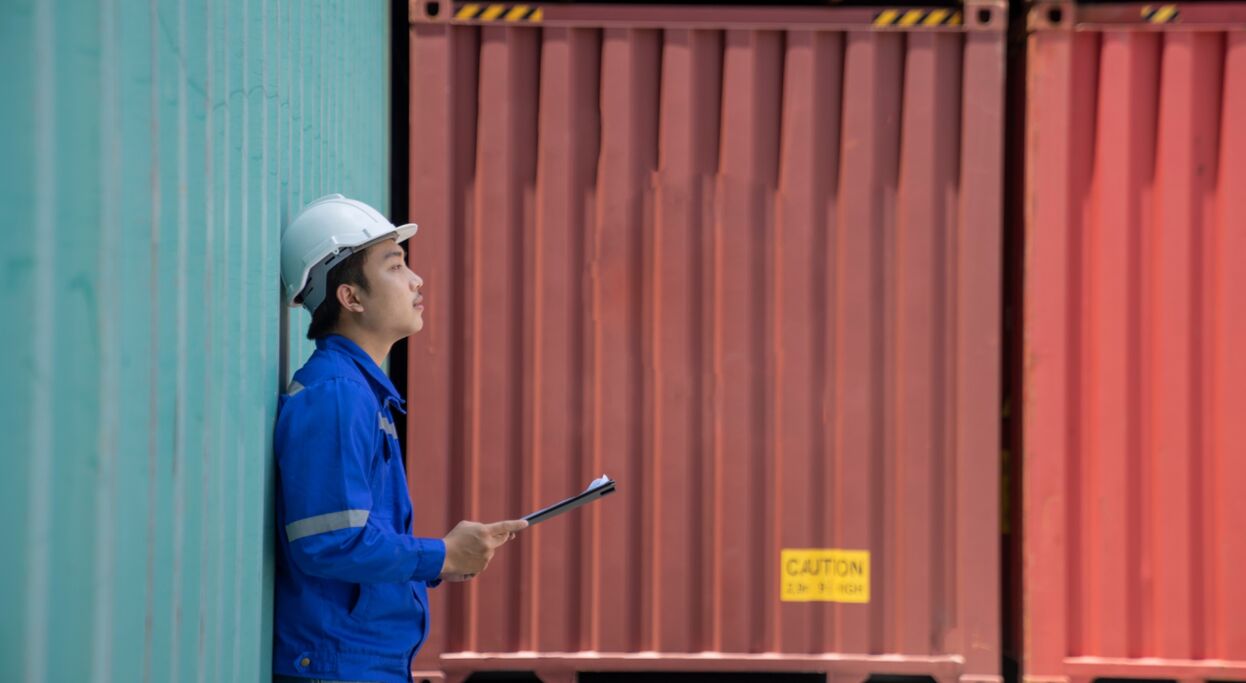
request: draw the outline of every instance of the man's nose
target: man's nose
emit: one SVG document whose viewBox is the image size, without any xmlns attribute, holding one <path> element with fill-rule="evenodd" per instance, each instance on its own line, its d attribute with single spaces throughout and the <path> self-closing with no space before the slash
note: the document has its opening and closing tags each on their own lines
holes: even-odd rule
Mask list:
<svg viewBox="0 0 1246 683">
<path fill-rule="evenodd" d="M 417 290 L 423 286 L 424 282 L 420 276 L 412 271 L 412 287 Z"/>
</svg>

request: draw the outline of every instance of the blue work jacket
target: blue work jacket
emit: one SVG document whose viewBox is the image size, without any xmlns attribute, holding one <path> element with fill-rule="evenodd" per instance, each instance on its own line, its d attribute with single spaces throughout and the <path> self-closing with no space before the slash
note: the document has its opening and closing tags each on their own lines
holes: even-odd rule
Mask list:
<svg viewBox="0 0 1246 683">
<path fill-rule="evenodd" d="M 435 585 L 445 560 L 445 546 L 442 540 L 417 538 L 412 535 L 412 512 L 401 451 L 391 410 L 403 411 L 403 403 L 389 379 L 357 344 L 336 334 L 318 341 L 315 353 L 294 376 L 287 394 L 280 397 L 274 443 L 277 469 L 276 514 L 278 521 L 273 673 L 312 678 L 403 683 L 410 680 L 410 662 L 426 638 L 429 626 L 427 586 Z"/>
</svg>

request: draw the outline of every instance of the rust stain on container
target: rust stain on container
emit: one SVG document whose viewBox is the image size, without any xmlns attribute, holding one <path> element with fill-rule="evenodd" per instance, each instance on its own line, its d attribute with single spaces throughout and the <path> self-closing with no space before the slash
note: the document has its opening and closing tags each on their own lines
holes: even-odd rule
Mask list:
<svg viewBox="0 0 1246 683">
<path fill-rule="evenodd" d="M 1027 222 L 1025 470 L 1026 674 L 1034 679 L 1119 677 L 1232 679 L 1246 677 L 1246 587 L 1235 577 L 1246 558 L 1240 522 L 1246 518 L 1246 404 L 1241 389 L 1246 382 L 1246 303 L 1240 295 L 1246 281 L 1246 31 L 1228 31 L 1039 30 L 1030 37 Z M 1224 5 L 1224 17 L 1241 16 L 1242 5 Z M 1212 23 L 1215 12 L 1203 13 L 1187 13 Z"/>
<path fill-rule="evenodd" d="M 956 30 L 871 30 L 874 11 L 847 13 L 856 30 L 662 27 L 632 9 L 598 25 L 563 26 L 551 5 L 543 27 L 412 23 L 411 208 L 425 229 L 412 251 L 412 265 L 427 280 L 429 326 L 410 343 L 411 488 L 421 533 L 438 533 L 460 518 L 497 519 L 520 515 L 569 494 L 605 471 L 619 482 L 619 494 L 526 533 L 477 581 L 436 591 L 432 637 L 416 666 L 458 679 L 481 669 L 533 669 L 549 682 L 581 670 L 815 670 L 858 680 L 876 672 L 996 681 L 999 675 L 998 530 L 999 307 L 1003 78 L 1003 6 L 990 4 Z M 795 547 L 869 552 L 869 603 L 781 602 L 781 552 Z"/>
</svg>

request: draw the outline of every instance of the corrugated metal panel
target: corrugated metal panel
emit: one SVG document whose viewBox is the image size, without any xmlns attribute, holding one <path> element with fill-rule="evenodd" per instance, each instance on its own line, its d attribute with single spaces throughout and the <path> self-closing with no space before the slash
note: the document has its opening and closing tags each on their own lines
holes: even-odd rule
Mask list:
<svg viewBox="0 0 1246 683">
<path fill-rule="evenodd" d="M 264 0 L 205 2 L 194 0 L 65 2 L 19 0 L 4 4 L 0 53 L 7 72 L 0 88 L 0 130 L 5 156 L 0 185 L 7 229 L 0 245 L 0 301 L 8 319 L 3 337 L 0 431 L 6 438 L 0 505 L 5 553 L 0 572 L 0 677 L 4 681 L 258 681 L 268 675 L 271 637 L 271 428 L 285 348 L 277 272 L 280 226 L 303 202 L 332 188 L 384 205 L 388 186 L 387 11 L 383 4 Z M 295 342 L 290 352 L 297 363 L 307 347 Z M 307 321 L 291 322 L 295 339 Z"/>
<path fill-rule="evenodd" d="M 812 24 L 858 23 L 850 30 L 663 29 L 641 8 L 610 8 L 611 28 L 592 27 L 582 6 L 572 27 L 557 26 L 558 6 L 546 6 L 545 28 L 451 25 L 427 18 L 417 2 L 412 27 L 411 214 L 427 227 L 411 260 L 426 282 L 430 325 L 411 342 L 409 443 L 418 533 L 440 533 L 460 518 L 510 518 L 561 497 L 606 471 L 620 482 L 620 493 L 584 512 L 527 532 L 475 582 L 435 591 L 433 635 L 417 668 L 448 670 L 452 678 L 484 668 L 533 668 L 558 681 L 574 669 L 804 669 L 860 678 L 870 671 L 996 680 L 999 672 L 998 555 L 999 316 L 1004 12 L 1001 5 L 971 9 L 968 27 L 870 31 L 870 13 L 819 9 Z M 783 547 L 870 550 L 873 572 L 869 605 L 780 602 L 780 559 Z M 753 24 L 765 25 L 769 13 L 752 9 Z"/>
<path fill-rule="evenodd" d="M 1246 558 L 1241 522 L 1246 519 L 1246 407 L 1241 388 L 1246 382 L 1246 302 L 1239 294 L 1246 286 L 1246 132 L 1246 24 L 1234 30 L 1133 30 L 1147 24 L 1135 19 L 1134 26 L 1039 29 L 1030 37 L 1025 439 L 1026 675 L 1036 679 L 1114 677 L 1235 679 L 1246 677 L 1246 589 L 1236 575 Z M 1243 6 L 1224 5 L 1224 17 L 1243 16 Z M 1081 24 L 1082 10 L 1054 18 Z M 1086 18 L 1104 14 L 1088 7 Z"/>
</svg>

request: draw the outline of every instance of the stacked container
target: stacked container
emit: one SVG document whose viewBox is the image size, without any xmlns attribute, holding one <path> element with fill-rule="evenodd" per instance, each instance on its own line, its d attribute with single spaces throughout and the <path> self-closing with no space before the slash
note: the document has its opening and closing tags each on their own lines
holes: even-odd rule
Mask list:
<svg viewBox="0 0 1246 683">
<path fill-rule="evenodd" d="M 569 495 L 603 472 L 619 481 L 619 494 L 520 535 L 479 580 L 434 591 L 432 636 L 416 667 L 457 681 L 482 670 L 530 670 L 548 681 L 572 680 L 577 671 L 816 671 L 847 682 L 879 674 L 929 675 L 940 680 L 999 681 L 1000 661 L 998 460 L 1004 39 L 1007 15 L 1001 2 L 955 8 L 742 8 L 479 4 L 419 1 L 411 4 L 411 213 L 423 226 L 411 263 L 427 282 L 429 327 L 411 340 L 409 458 L 418 534 L 440 534 L 459 519 L 509 519 Z"/>
<path fill-rule="evenodd" d="M 1036 6 L 1030 13 L 1025 352 L 1025 675 L 1032 681 L 1078 681 L 1106 676 L 1193 680 L 1246 680 L 1246 586 L 1235 575 L 1246 561 L 1246 401 L 1241 390 L 1246 384 L 1246 254 L 1246 4 L 1210 3 L 1179 5 Z"/>
</svg>

